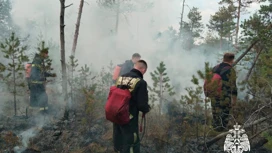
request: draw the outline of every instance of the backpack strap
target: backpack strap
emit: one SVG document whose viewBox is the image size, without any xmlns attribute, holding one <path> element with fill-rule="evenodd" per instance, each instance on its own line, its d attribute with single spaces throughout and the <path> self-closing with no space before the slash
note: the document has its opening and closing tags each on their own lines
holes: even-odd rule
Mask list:
<svg viewBox="0 0 272 153">
<path fill-rule="evenodd" d="M 220 75 L 220 76 L 227 72 L 227 71 L 233 67 L 229 66 L 226 66 L 221 70 Z"/>
<path fill-rule="evenodd" d="M 218 69 L 220 64 L 219 64 L 215 66 L 212 70 L 213 73 L 215 73 L 217 69 Z"/>
<path fill-rule="evenodd" d="M 125 89 L 130 89 L 130 85 L 129 87 L 130 82 L 135 78 L 130 79 L 127 84 L 124 85 L 123 82 L 123 78 L 125 77 L 121 77 L 121 80 L 120 85 L 117 85 L 118 88 Z"/>
</svg>

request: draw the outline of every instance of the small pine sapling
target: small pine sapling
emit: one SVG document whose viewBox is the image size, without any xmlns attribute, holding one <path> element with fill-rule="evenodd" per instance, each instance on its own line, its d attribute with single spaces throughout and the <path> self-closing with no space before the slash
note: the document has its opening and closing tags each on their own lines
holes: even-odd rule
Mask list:
<svg viewBox="0 0 272 153">
<path fill-rule="evenodd" d="M 8 63 L 9 64 L 5 65 L 5 72 L 8 74 L 4 76 L 3 77 L 4 82 L 8 85 L 10 90 L 13 95 L 14 107 L 14 111 L 16 117 L 17 115 L 17 97 L 19 88 L 25 87 L 25 83 L 23 79 L 21 78 L 24 78 L 24 62 L 25 62 L 29 61 L 28 56 L 25 55 L 25 51 L 27 50 L 27 46 L 23 46 L 21 43 L 19 38 L 15 36 L 15 33 L 12 33 L 10 37 L 11 38 L 5 39 L 5 43 L 1 43 L 0 47 L 1 51 L 4 53 L 4 58 L 8 59 Z"/>
<path fill-rule="evenodd" d="M 52 65 L 52 58 L 51 60 L 49 56 L 47 56 L 44 61 L 45 69 L 45 71 L 50 73 L 51 70 L 53 70 Z M 37 49 L 39 52 L 40 52 L 44 50 L 49 50 L 49 47 L 45 47 L 45 42 L 43 41 L 41 41 L 38 46 Z"/>
<path fill-rule="evenodd" d="M 68 83 L 70 86 L 70 94 L 69 94 L 70 96 L 72 105 L 74 105 L 74 99 L 75 101 L 74 97 L 75 93 L 74 94 L 75 89 L 74 91 L 75 81 L 75 72 L 78 65 L 78 60 L 76 59 L 75 58 L 72 54 L 70 57 L 70 61 L 68 65 L 68 69 L 70 73 L 67 73 L 71 75 L 68 75 Z"/>
<path fill-rule="evenodd" d="M 163 106 L 163 101 L 165 101 L 165 97 L 168 96 L 163 94 L 167 93 L 170 96 L 172 96 L 176 93 L 173 91 L 173 87 L 171 87 L 169 83 L 170 81 L 169 77 L 167 76 L 166 69 L 164 62 L 160 62 L 159 66 L 157 67 L 155 71 L 150 73 L 153 81 L 153 87 L 148 86 L 148 88 L 151 92 L 150 96 L 154 107 L 154 103 L 157 99 L 158 97 L 159 103 L 159 114 L 162 114 Z"/>
</svg>

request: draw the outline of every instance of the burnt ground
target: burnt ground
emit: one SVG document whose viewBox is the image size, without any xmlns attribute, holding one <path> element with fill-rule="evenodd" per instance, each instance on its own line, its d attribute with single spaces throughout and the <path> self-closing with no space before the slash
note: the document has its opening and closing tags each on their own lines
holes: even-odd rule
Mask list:
<svg viewBox="0 0 272 153">
<path fill-rule="evenodd" d="M 43 113 L 28 111 L 27 116 L 25 110 L 27 103 L 20 103 L 21 109 L 17 117 L 12 116 L 13 113 L 12 104 L 10 101 L 8 106 L 0 112 L 0 153 L 113 153 L 112 136 L 112 124 L 105 119 L 103 112 L 98 116 L 94 117 L 88 117 L 87 121 L 81 110 L 74 114 L 71 113 L 68 120 L 61 119 L 63 113 L 62 106 L 57 106 L 56 103 L 51 103 L 50 111 L 47 113 Z M 189 138 L 185 141 L 184 140 L 186 133 L 194 128 L 194 127 L 190 125 L 193 121 L 189 120 L 189 125 L 184 128 L 175 128 L 175 124 L 180 124 L 181 120 L 175 120 L 176 123 L 169 123 L 157 117 L 152 118 L 149 114 L 147 120 L 146 132 L 143 139 L 141 142 L 141 153 L 203 153 L 204 151 L 197 150 L 197 142 L 202 140 L 202 138 L 195 139 Z M 208 153 L 218 153 L 223 152 L 223 148 L 224 138 L 210 147 Z M 250 152 L 255 153 L 271 153 L 268 151 L 262 147 Z M 100 113 L 103 109 L 100 105 Z M 177 131 L 177 129 L 181 129 L 181 131 Z"/>
<path fill-rule="evenodd" d="M 85 124 L 79 114 L 71 116 L 69 120 L 64 120 L 55 118 L 55 115 L 42 114 L 38 113 L 33 117 L 26 118 L 26 116 L 16 117 L 9 117 L 1 115 L 0 118 L 0 136 L 1 134 L 0 143 L 1 153 L 113 153 L 112 146 L 112 124 L 102 117 L 98 118 L 91 123 L 93 124 Z M 148 128 L 141 145 L 141 152 L 145 153 L 200 153 L 204 151 L 197 151 L 196 146 L 196 140 L 190 140 L 184 145 L 176 132 L 169 130 L 167 134 L 168 134 L 169 141 L 165 139 L 152 137 L 151 133 Z M 218 153 L 223 152 L 223 139 L 219 144 L 213 145 L 210 152 Z M 270 152 L 262 148 L 251 152 L 268 153 Z"/>
</svg>

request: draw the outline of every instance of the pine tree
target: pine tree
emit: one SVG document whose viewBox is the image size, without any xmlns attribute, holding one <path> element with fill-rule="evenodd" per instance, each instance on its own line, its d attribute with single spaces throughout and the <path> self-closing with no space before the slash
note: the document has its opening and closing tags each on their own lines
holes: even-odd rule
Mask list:
<svg viewBox="0 0 272 153">
<path fill-rule="evenodd" d="M 171 87 L 169 83 L 170 81 L 169 77 L 167 76 L 166 69 L 164 62 L 160 62 L 159 66 L 158 66 L 155 71 L 150 73 L 153 81 L 153 87 L 148 86 L 148 89 L 152 92 L 151 94 L 151 98 L 153 102 L 153 106 L 158 97 L 159 103 L 159 113 L 162 114 L 164 100 L 165 102 L 166 100 L 167 95 L 172 96 L 176 93 L 173 91 L 173 87 Z"/>
<path fill-rule="evenodd" d="M 45 71 L 47 72 L 51 72 L 49 71 L 53 70 L 52 65 L 52 58 L 51 60 L 49 56 L 46 56 L 48 57 L 44 60 L 45 66 Z M 49 47 L 45 47 L 45 42 L 43 41 L 41 41 L 37 49 L 38 49 L 39 53 L 43 51 L 44 50 L 49 50 Z"/>
<path fill-rule="evenodd" d="M 227 4 L 236 10 L 232 13 L 234 13 L 234 17 L 238 20 L 236 22 L 235 39 L 235 45 L 239 44 L 238 43 L 238 38 L 240 26 L 240 22 L 241 14 L 242 12 L 246 12 L 246 8 L 247 8 L 254 2 L 262 2 L 266 0 L 222 0 L 218 3 L 221 4 Z"/>
<path fill-rule="evenodd" d="M 68 77 L 68 83 L 70 86 L 70 93 L 71 105 L 73 105 L 75 101 L 74 94 L 75 96 L 75 75 L 76 69 L 78 66 L 78 61 L 79 60 L 75 59 L 75 57 L 71 55 L 70 57 L 70 61 L 68 65 L 68 71 L 69 69 L 68 74 L 69 74 Z"/>
<path fill-rule="evenodd" d="M 220 38 L 220 48 L 222 51 L 223 43 L 223 39 L 226 38 L 231 42 L 232 42 L 232 37 L 233 31 L 235 28 L 235 24 L 233 20 L 233 11 L 234 11 L 232 7 L 229 7 L 227 8 L 223 6 L 224 7 L 220 7 L 219 11 L 214 14 L 216 15 L 212 15 L 208 25 L 207 25 L 210 30 L 213 30 L 217 32 Z"/>
<path fill-rule="evenodd" d="M 95 79 L 96 76 L 92 76 L 93 74 L 93 73 L 90 68 L 90 66 L 89 68 L 86 64 L 79 69 L 81 70 L 78 70 L 79 74 L 79 78 L 78 76 L 77 80 L 81 88 L 82 87 L 84 89 L 88 89 L 89 86 L 92 80 Z"/>
<path fill-rule="evenodd" d="M 249 54 L 247 59 L 243 62 L 248 62 L 252 65 L 249 67 L 244 67 L 249 69 L 243 84 L 247 84 L 247 89 L 251 95 L 255 98 L 260 97 L 256 95 L 262 95 L 265 97 L 269 97 L 271 88 L 267 88 L 264 91 L 265 85 L 270 84 L 272 80 L 270 78 L 271 74 L 270 70 L 272 67 L 271 62 L 272 48 L 272 29 L 271 22 L 270 18 L 272 18 L 268 15 L 271 11 L 272 7 L 272 3 L 268 5 L 261 6 L 261 10 L 259 12 L 254 14 L 248 19 L 243 22 L 242 27 L 244 29 L 242 32 L 242 41 L 246 46 L 250 42 L 257 40 L 259 41 L 253 48 L 251 54 Z"/>
<path fill-rule="evenodd" d="M 27 51 L 27 46 L 22 46 L 22 45 L 18 37 L 15 36 L 15 33 L 12 33 L 10 37 L 11 38 L 6 39 L 4 43 L 1 43 L 0 50 L 4 53 L 4 57 L 9 61 L 7 65 L 5 65 L 5 72 L 7 72 L 7 75 L 3 77 L 10 90 L 13 95 L 14 107 L 14 111 L 16 117 L 17 115 L 17 97 L 18 91 L 20 87 L 25 87 L 24 80 L 21 79 L 24 78 L 24 62 L 25 62 L 29 61 L 28 57 L 25 54 L 26 49 Z"/>
<path fill-rule="evenodd" d="M 187 22 L 185 22 L 181 25 L 179 26 L 183 26 L 182 29 L 182 47 L 183 45 L 186 50 L 191 50 L 193 47 L 195 38 L 199 38 L 201 33 L 203 29 L 203 24 L 201 22 L 202 19 L 201 12 L 198 11 L 198 8 L 194 7 L 193 7 L 188 14 L 188 18 L 190 20 Z"/>
<path fill-rule="evenodd" d="M 193 38 L 197 38 L 200 37 L 200 33 L 202 32 L 203 28 L 203 24 L 201 23 L 202 17 L 201 12 L 197 9 L 199 8 L 193 7 L 188 14 L 188 18 L 189 20 L 188 25 L 189 23 L 190 30 L 192 33 Z"/>
<path fill-rule="evenodd" d="M 202 131 L 200 128 L 203 124 L 203 119 L 204 121 L 204 131 L 203 136 L 204 134 L 204 139 L 206 139 L 208 121 L 210 111 L 207 106 L 208 104 L 208 100 L 202 98 L 203 90 L 202 84 L 200 84 L 199 79 L 203 79 L 211 80 L 211 73 L 210 75 L 211 68 L 209 67 L 209 63 L 205 63 L 205 68 L 204 72 L 200 71 L 198 71 L 199 78 L 197 78 L 194 74 L 191 81 L 194 86 L 195 87 L 187 87 L 185 88 L 187 92 L 187 93 L 181 96 L 180 102 L 183 106 L 183 112 L 190 114 L 192 114 L 187 117 L 193 122 L 193 124 L 196 129 L 192 133 L 192 134 L 196 134 L 197 139 L 197 141 L 201 133 L 199 132 Z M 191 135 L 188 133 L 186 133 L 187 136 Z"/>
</svg>

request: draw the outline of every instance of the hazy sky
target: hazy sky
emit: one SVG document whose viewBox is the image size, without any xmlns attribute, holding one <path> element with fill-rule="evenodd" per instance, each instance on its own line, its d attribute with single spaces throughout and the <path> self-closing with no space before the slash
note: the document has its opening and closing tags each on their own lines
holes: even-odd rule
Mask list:
<svg viewBox="0 0 272 153">
<path fill-rule="evenodd" d="M 197 7 L 201 11 L 202 19 L 205 25 L 207 24 L 210 18 L 210 16 L 214 14 L 218 10 L 220 6 L 218 3 L 221 0 L 187 0 L 184 2 L 188 5 L 186 7 L 185 5 L 184 17 L 185 21 L 187 19 L 187 15 L 190 9 L 188 8 Z M 173 26 L 177 28 L 180 20 L 179 19 L 181 13 L 182 7 L 181 8 L 182 2 L 184 0 L 169 0 L 172 1 L 172 8 L 171 12 L 177 15 L 175 16 L 170 16 L 169 14 L 170 20 L 169 20 L 173 25 Z M 243 14 L 242 16 L 242 20 L 248 17 L 249 17 L 249 15 L 255 12 L 260 8 L 260 5 L 258 4 L 252 4 L 250 8 L 248 8 L 248 14 Z"/>
</svg>

